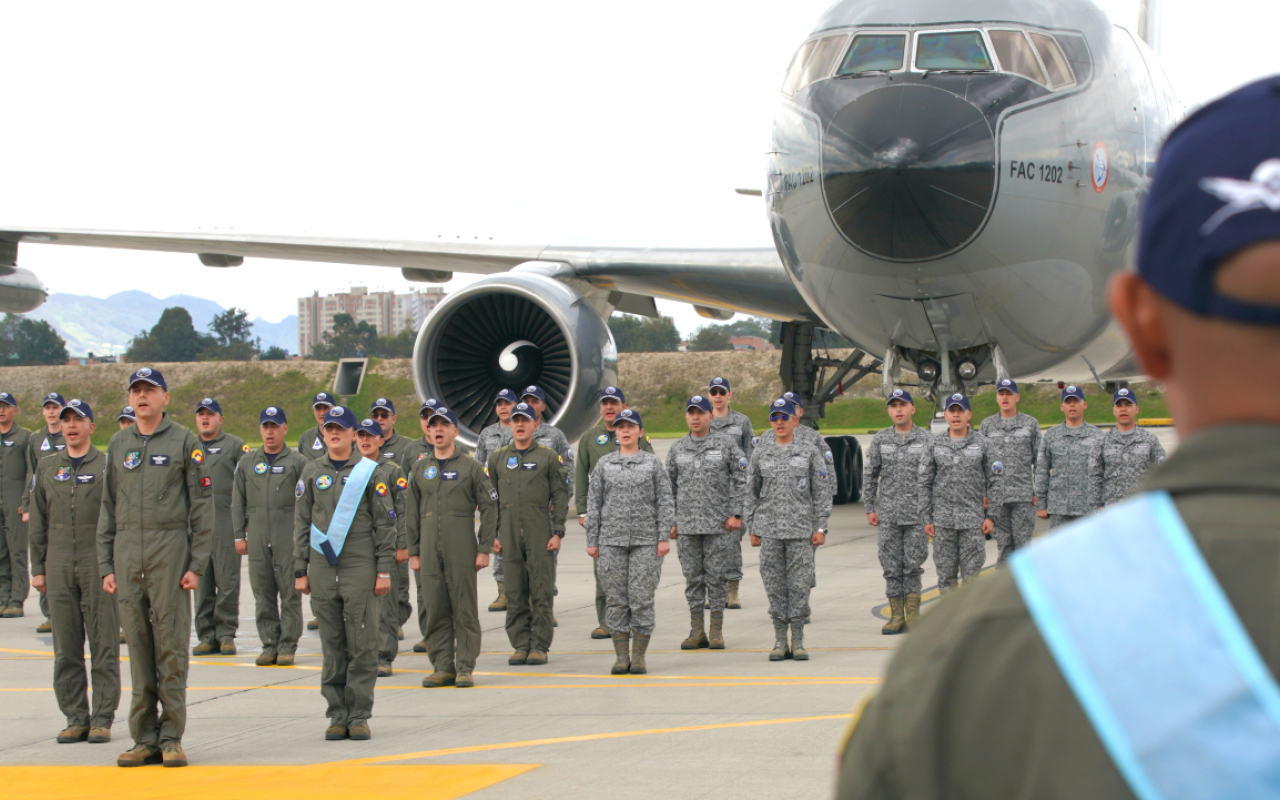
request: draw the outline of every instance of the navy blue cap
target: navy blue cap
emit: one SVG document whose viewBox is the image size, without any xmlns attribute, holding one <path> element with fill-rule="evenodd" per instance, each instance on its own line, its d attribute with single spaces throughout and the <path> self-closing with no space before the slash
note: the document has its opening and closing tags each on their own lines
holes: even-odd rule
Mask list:
<svg viewBox="0 0 1280 800">
<path fill-rule="evenodd" d="M 434 398 L 430 398 L 422 403 L 419 414 L 420 416 L 425 417 L 434 409 L 439 405 L 439 401 Z"/>
<path fill-rule="evenodd" d="M 350 429 L 356 427 L 357 421 L 353 412 L 347 407 L 338 405 L 333 407 L 326 413 L 321 427 L 331 424 L 336 424 L 343 428 Z"/>
<path fill-rule="evenodd" d="M 505 401 L 514 403 L 519 401 L 519 399 L 511 389 L 503 388 L 496 393 L 493 401 L 495 404 L 499 401 Z"/>
<path fill-rule="evenodd" d="M 160 371 L 149 367 L 142 367 L 131 374 L 127 388 L 131 388 L 135 383 L 144 382 L 157 386 L 166 391 L 167 391 L 167 385 Z"/>
<path fill-rule="evenodd" d="M 718 388 L 723 389 L 727 392 L 731 391 L 730 383 L 726 378 L 720 377 L 716 377 L 711 380 L 708 389 Z"/>
<path fill-rule="evenodd" d="M 626 402 L 624 393 L 618 387 L 612 386 L 608 386 L 600 391 L 599 399 L 602 401 L 611 398 L 623 403 Z"/>
<path fill-rule="evenodd" d="M 1006 390 L 1016 394 L 1019 393 L 1018 384 L 1012 379 L 1006 378 L 999 381 L 996 386 L 997 390 L 997 394 L 1001 390 Z"/>
<path fill-rule="evenodd" d="M 1126 388 L 1119 388 L 1113 396 L 1113 405 L 1117 404 L 1122 401 L 1127 401 L 1136 405 L 1137 403 L 1137 395 L 1132 389 Z"/>
<path fill-rule="evenodd" d="M 88 403 L 79 399 L 73 399 L 68 403 L 64 403 L 62 408 L 63 412 L 72 411 L 91 422 L 95 421 L 92 409 Z"/>
<path fill-rule="evenodd" d="M 375 420 L 366 418 L 357 425 L 357 432 L 360 433 L 362 432 L 376 437 L 381 438 L 383 434 L 383 430 L 379 422 Z"/>
<path fill-rule="evenodd" d="M 712 412 L 712 406 L 709 398 L 701 395 L 695 395 L 688 399 L 686 406 L 686 411 L 690 408 L 697 408 L 706 412 Z"/>
<path fill-rule="evenodd" d="M 901 401 L 910 404 L 914 404 L 912 396 L 907 390 L 900 388 L 895 388 L 890 394 L 887 399 L 886 404 L 892 403 L 894 401 Z"/>
<path fill-rule="evenodd" d="M 1069 398 L 1073 397 L 1083 401 L 1085 400 L 1084 388 L 1073 385 L 1069 385 L 1062 390 L 1062 401 L 1064 402 Z"/>
<path fill-rule="evenodd" d="M 205 397 L 199 403 L 196 410 L 197 412 L 204 409 L 220 415 L 223 414 L 219 403 L 214 398 Z"/>
<path fill-rule="evenodd" d="M 530 405 L 522 402 L 516 405 L 512 411 L 511 415 L 513 419 L 517 416 L 522 416 L 534 421 L 538 420 L 538 411 Z"/>
<path fill-rule="evenodd" d="M 781 397 L 790 401 L 798 408 L 803 408 L 803 399 L 798 395 L 793 392 L 786 392 Z"/>
<path fill-rule="evenodd" d="M 313 408 L 320 405 L 337 406 L 338 404 L 337 400 L 330 394 L 326 392 L 319 392 L 314 397 L 312 405 Z"/>
<path fill-rule="evenodd" d="M 378 397 L 371 405 L 371 411 L 379 409 L 384 409 L 394 416 L 396 413 L 395 408 L 393 403 L 390 399 L 383 397 Z"/>
<path fill-rule="evenodd" d="M 521 400 L 525 397 L 532 396 L 545 403 L 546 401 L 546 396 L 542 389 L 535 385 L 529 385 L 521 392 Z"/>
<path fill-rule="evenodd" d="M 959 406 L 966 410 L 971 410 L 970 402 L 968 397 L 962 393 L 954 393 L 946 398 L 944 409 L 947 410 L 955 406 Z"/>
<path fill-rule="evenodd" d="M 3 404 L 17 407 L 18 403 L 16 397 L 7 392 L 0 392 L 0 404 Z"/>
<path fill-rule="evenodd" d="M 132 406 L 124 406 L 117 417 L 117 420 L 124 419 L 136 420 L 136 416 Z"/>
<path fill-rule="evenodd" d="M 287 424 L 286 415 L 284 409 L 276 406 L 270 406 L 260 411 L 260 425 L 271 423 L 271 424 L 282 425 Z"/>
<path fill-rule="evenodd" d="M 770 420 L 775 415 L 781 414 L 793 418 L 796 414 L 797 405 L 795 400 L 785 395 L 777 399 L 770 405 L 769 412 Z"/>
<path fill-rule="evenodd" d="M 1142 213 L 1137 265 L 1140 277 L 1167 299 L 1195 313 L 1246 323 L 1280 325 L 1280 308 L 1218 294 L 1214 288 L 1214 273 L 1220 263 L 1239 251 L 1262 241 L 1280 240 L 1280 75 L 1247 85 L 1203 107 L 1183 121 L 1166 139 Z"/>
<path fill-rule="evenodd" d="M 51 403 L 57 404 L 60 408 L 66 406 L 66 402 L 62 395 L 56 392 L 51 392 L 45 396 L 42 402 L 42 407 Z"/>
<path fill-rule="evenodd" d="M 642 418 L 639 412 L 633 409 L 624 409 L 615 417 L 614 422 L 615 428 L 618 423 L 623 422 L 633 424 L 638 427 L 643 428 Z"/>
<path fill-rule="evenodd" d="M 456 427 L 460 424 L 457 417 L 452 410 L 444 406 L 438 406 L 431 411 L 428 423 L 437 418 L 442 418 Z"/>
</svg>

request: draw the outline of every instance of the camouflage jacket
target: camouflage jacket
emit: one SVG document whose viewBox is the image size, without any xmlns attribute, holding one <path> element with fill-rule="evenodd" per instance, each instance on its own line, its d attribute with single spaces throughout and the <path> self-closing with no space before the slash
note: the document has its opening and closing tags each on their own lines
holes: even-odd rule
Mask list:
<svg viewBox="0 0 1280 800">
<path fill-rule="evenodd" d="M 1001 475 L 995 448 L 985 437 L 971 428 L 966 438 L 953 439 L 946 430 L 935 437 L 926 457 L 920 461 L 919 475 L 923 523 L 945 528 L 968 529 L 980 528 L 987 515 L 983 507 L 983 499 L 996 493 Z"/>
<path fill-rule="evenodd" d="M 778 539 L 809 539 L 818 529 L 825 529 L 832 509 L 832 495 L 826 488 L 831 468 L 816 447 L 796 439 L 790 445 L 780 445 L 774 439 L 767 442 L 762 438 L 749 460 L 744 508 L 744 521 L 749 532 L 758 537 Z"/>
<path fill-rule="evenodd" d="M 835 495 L 838 488 L 834 468 L 834 460 L 832 452 L 825 439 L 816 428 L 801 424 L 796 429 L 794 435 L 795 442 L 815 448 L 825 463 L 824 474 L 821 484 L 826 486 L 831 495 Z M 759 437 L 755 437 L 756 447 L 769 443 L 775 443 L 776 439 L 774 431 L 770 428 L 762 433 Z"/>
<path fill-rule="evenodd" d="M 500 448 L 513 442 L 513 437 L 510 428 L 496 422 L 482 429 L 478 437 L 477 445 L 473 453 L 473 458 L 482 465 L 486 465 L 489 457 Z"/>
<path fill-rule="evenodd" d="M 1036 463 L 1035 491 L 1038 508 L 1054 515 L 1080 516 L 1090 512 L 1088 467 L 1095 439 L 1103 434 L 1100 428 L 1087 423 L 1073 428 L 1063 423 L 1044 431 Z"/>
<path fill-rule="evenodd" d="M 1001 463 L 1000 481 L 996 490 L 998 495 L 989 498 L 992 504 L 1021 503 L 1031 503 L 1034 493 L 1034 474 L 1041 438 L 1039 423 L 1034 417 L 1019 412 L 1012 418 L 1007 419 L 997 414 L 989 417 L 982 421 L 979 431 L 995 448 L 997 460 Z"/>
<path fill-rule="evenodd" d="M 733 438 L 713 432 L 698 439 L 689 434 L 673 443 L 668 454 L 666 468 L 674 489 L 676 524 L 679 535 L 708 535 L 726 532 L 725 523 L 731 516 L 741 516 L 748 460 Z"/>
<path fill-rule="evenodd" d="M 1164 461 L 1167 454 L 1154 434 L 1140 427 L 1126 433 L 1112 428 L 1094 439 L 1088 468 L 1089 478 L 1089 508 L 1094 509 L 1120 501 L 1134 493 L 1139 482 L 1149 468 Z"/>
<path fill-rule="evenodd" d="M 745 456 L 749 458 L 753 447 L 754 431 L 751 421 L 745 414 L 729 409 L 727 414 L 723 417 L 712 416 L 711 425 L 711 432 L 722 434 L 734 440 Z"/>
<path fill-rule="evenodd" d="M 919 475 L 921 462 L 926 458 L 932 446 L 933 438 L 925 428 L 914 425 L 908 433 L 900 434 L 892 426 L 876 433 L 864 454 L 863 499 L 865 511 L 869 514 L 876 511 L 876 502 L 879 498 L 879 518 L 882 523 L 893 525 L 920 525 L 921 518 Z"/>
<path fill-rule="evenodd" d="M 587 500 L 586 523 L 587 546 L 634 546 L 655 543 L 668 537 L 671 528 L 675 523 L 675 510 L 670 479 L 660 460 L 653 453 L 641 450 L 634 454 L 624 455 L 617 451 L 601 456 L 592 472 Z"/>
</svg>

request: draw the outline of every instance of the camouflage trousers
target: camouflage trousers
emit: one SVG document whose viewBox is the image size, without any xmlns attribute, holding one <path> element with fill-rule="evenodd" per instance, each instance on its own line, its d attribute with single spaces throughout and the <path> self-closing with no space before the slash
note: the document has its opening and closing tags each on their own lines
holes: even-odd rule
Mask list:
<svg viewBox="0 0 1280 800">
<path fill-rule="evenodd" d="M 599 545 L 598 570 L 600 581 L 606 595 L 606 626 L 614 633 L 652 634 L 655 624 L 655 594 L 660 578 L 663 559 L 657 555 L 657 543 L 633 546 Z"/>
<path fill-rule="evenodd" d="M 1083 515 L 1067 515 L 1051 514 L 1049 517 L 1049 528 L 1052 530 L 1058 527 L 1069 524 L 1077 520 L 1082 518 Z"/>
<path fill-rule="evenodd" d="M 500 553 L 495 553 L 492 557 L 492 563 L 493 575 L 496 583 L 504 583 L 503 559 Z"/>
<path fill-rule="evenodd" d="M 808 539 L 784 539 L 762 538 L 760 550 L 760 571 L 769 603 L 769 614 L 774 624 L 802 623 L 810 614 L 809 598 L 815 567 L 815 548 Z"/>
<path fill-rule="evenodd" d="M 996 504 L 991 510 L 991 517 L 994 523 L 993 538 L 997 541 L 998 551 L 998 564 L 1003 564 L 1016 550 L 1029 546 L 1036 521 L 1036 508 L 1031 502 Z"/>
<path fill-rule="evenodd" d="M 878 546 L 879 560 L 886 583 L 886 597 L 891 598 L 903 597 L 908 594 L 918 594 L 922 592 L 923 565 L 928 556 L 928 538 L 922 525 L 894 525 L 882 521 L 878 527 Z"/>
<path fill-rule="evenodd" d="M 933 543 L 935 568 L 937 573 L 939 590 L 943 593 L 955 588 L 957 581 L 957 570 L 961 579 L 967 581 L 978 575 L 986 561 L 985 538 L 980 528 L 962 529 L 937 527 Z"/>
<path fill-rule="evenodd" d="M 726 575 L 730 551 L 739 541 L 739 535 L 736 531 L 706 535 L 679 535 L 676 541 L 679 561 L 686 581 L 685 595 L 691 613 L 701 614 L 704 609 L 704 597 L 713 611 L 724 611 L 727 601 Z"/>
<path fill-rule="evenodd" d="M 725 544 L 727 551 L 726 567 L 724 577 L 726 581 L 741 581 L 743 577 L 742 541 L 745 533 L 745 527 L 736 531 L 726 532 L 729 540 Z"/>
</svg>

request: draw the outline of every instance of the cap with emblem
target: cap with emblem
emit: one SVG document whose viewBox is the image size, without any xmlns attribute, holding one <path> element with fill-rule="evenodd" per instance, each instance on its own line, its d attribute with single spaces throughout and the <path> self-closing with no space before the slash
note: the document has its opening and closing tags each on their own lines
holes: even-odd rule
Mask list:
<svg viewBox="0 0 1280 800">
<path fill-rule="evenodd" d="M 1073 385 L 1069 385 L 1063 389 L 1061 398 L 1064 403 L 1069 398 L 1075 398 L 1084 402 L 1085 397 L 1083 388 Z"/>
<path fill-rule="evenodd" d="M 954 407 L 959 407 L 965 410 L 971 410 L 970 402 L 968 397 L 962 393 L 956 393 L 947 397 L 945 404 L 945 409 L 949 410 Z"/>
<path fill-rule="evenodd" d="M 1130 388 L 1119 388 L 1113 396 L 1113 405 L 1123 402 L 1128 402 L 1136 405 L 1137 399 L 1136 395 Z"/>
<path fill-rule="evenodd" d="M 393 415 L 396 413 L 394 405 L 390 399 L 383 397 L 379 397 L 371 404 L 371 411 L 379 409 L 384 409 Z"/>
<path fill-rule="evenodd" d="M 353 412 L 348 408 L 344 406 L 335 406 L 325 413 L 323 426 L 334 424 L 346 429 L 350 429 L 356 427 L 357 421 Z"/>
<path fill-rule="evenodd" d="M 515 403 L 518 399 L 513 391 L 507 388 L 503 388 L 496 393 L 493 402 L 495 403 L 502 401 Z"/>
<path fill-rule="evenodd" d="M 619 387 L 612 386 L 608 386 L 601 390 L 599 396 L 601 401 L 608 399 L 613 399 L 625 403 L 625 395 Z"/>
<path fill-rule="evenodd" d="M 338 405 L 337 400 L 330 394 L 326 392 L 319 392 L 314 396 L 312 406 L 313 408 L 324 405 L 330 406 L 334 406 Z"/>
<path fill-rule="evenodd" d="M 1201 108 L 1184 120 L 1168 137 L 1159 154 L 1159 166 L 1147 195 L 1141 219 L 1137 264 L 1140 277 L 1166 299 L 1195 313 L 1245 323 L 1280 325 L 1280 306 L 1252 302 L 1245 298 L 1220 294 L 1215 287 L 1214 274 L 1221 261 L 1258 242 L 1280 240 L 1280 94 L 1280 76 L 1273 76 L 1247 85 Z"/>
<path fill-rule="evenodd" d="M 18 403 L 16 397 L 7 392 L 0 392 L 0 404 L 9 405 L 17 408 Z"/>
<path fill-rule="evenodd" d="M 525 403 L 519 403 L 513 408 L 512 415 L 513 419 L 518 416 L 527 418 L 534 421 L 538 421 L 538 413 L 533 407 Z"/>
<path fill-rule="evenodd" d="M 270 406 L 260 411 L 260 425 L 269 424 L 283 425 L 287 422 L 285 413 L 282 408 L 274 406 Z"/>
<path fill-rule="evenodd" d="M 778 398 L 770 405 L 769 412 L 770 421 L 779 416 L 784 416 L 789 418 L 795 416 L 797 407 L 795 400 L 784 395 L 783 397 Z"/>
<path fill-rule="evenodd" d="M 726 378 L 720 377 L 714 377 L 709 384 L 709 389 L 722 389 L 727 392 L 731 391 L 730 383 Z"/>
<path fill-rule="evenodd" d="M 997 384 L 997 393 L 1000 391 L 1007 391 L 1015 394 L 1019 393 L 1018 385 L 1014 380 L 1007 378 L 1000 380 Z"/>
<path fill-rule="evenodd" d="M 163 390 L 167 391 L 167 385 L 160 371 L 149 367 L 141 367 L 131 375 L 128 384 L 128 389 L 140 382 L 144 382 L 157 386 Z"/>
<path fill-rule="evenodd" d="M 66 402 L 62 395 L 56 392 L 52 392 L 46 395 L 42 403 L 42 406 L 53 404 L 60 408 L 65 407 Z"/>
<path fill-rule="evenodd" d="M 130 406 L 125 406 L 121 411 L 117 417 L 117 420 L 125 419 L 136 420 L 134 409 Z"/>
<path fill-rule="evenodd" d="M 906 389 L 896 388 L 890 393 L 886 404 L 889 404 L 895 401 L 900 401 L 909 404 L 914 404 L 912 396 Z"/>
<path fill-rule="evenodd" d="M 696 408 L 706 412 L 712 412 L 712 406 L 708 397 L 701 395 L 695 395 L 688 399 L 686 406 L 686 410 Z"/>
<path fill-rule="evenodd" d="M 79 399 L 72 399 L 70 402 L 63 405 L 63 414 L 73 412 L 93 423 L 94 419 L 93 411 L 88 403 Z"/>
<path fill-rule="evenodd" d="M 197 407 L 196 411 L 205 410 L 221 415 L 222 413 L 220 405 L 214 398 L 205 397 L 200 402 Z"/>
<path fill-rule="evenodd" d="M 357 427 L 357 432 L 366 434 L 380 438 L 383 434 L 383 430 L 379 422 L 375 420 L 366 418 L 359 423 Z"/>
<path fill-rule="evenodd" d="M 420 417 L 426 417 L 439 405 L 439 401 L 434 398 L 429 398 L 421 405 L 420 412 Z"/>
<path fill-rule="evenodd" d="M 641 415 L 633 409 L 625 409 L 618 414 L 614 421 L 615 426 L 620 423 L 624 423 L 633 424 L 641 428 L 643 427 Z"/>
<path fill-rule="evenodd" d="M 456 427 L 459 423 L 458 419 L 453 411 L 446 407 L 442 406 L 437 406 L 431 413 L 428 419 L 428 425 L 432 421 L 438 418 L 444 419 Z"/>
<path fill-rule="evenodd" d="M 528 397 L 533 397 L 545 403 L 546 401 L 546 396 L 542 389 L 535 385 L 526 386 L 522 392 L 521 397 L 522 400 Z"/>
<path fill-rule="evenodd" d="M 790 401 L 798 408 L 803 408 L 804 402 L 800 396 L 792 392 L 785 392 L 782 397 Z"/>
</svg>

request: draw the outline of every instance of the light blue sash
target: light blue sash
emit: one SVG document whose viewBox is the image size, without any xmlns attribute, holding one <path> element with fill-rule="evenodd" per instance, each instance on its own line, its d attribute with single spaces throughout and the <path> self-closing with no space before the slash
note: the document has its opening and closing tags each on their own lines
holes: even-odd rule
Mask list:
<svg viewBox="0 0 1280 800">
<path fill-rule="evenodd" d="M 1150 493 L 1118 504 L 1014 555 L 1009 567 L 1043 639 L 1121 774 L 1140 800 L 1256 800 L 1280 798 L 1280 691 L 1166 493 Z"/>
<path fill-rule="evenodd" d="M 336 565 L 365 489 L 377 465 L 373 460 L 363 458 L 353 468 L 341 490 L 341 494 L 327 533 L 320 531 L 313 523 L 311 529 L 311 546 L 324 555 L 331 567 Z"/>
</svg>

